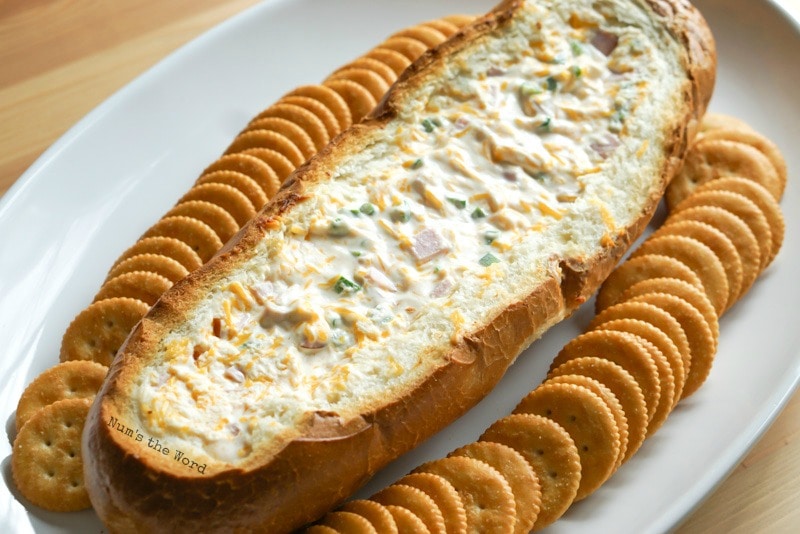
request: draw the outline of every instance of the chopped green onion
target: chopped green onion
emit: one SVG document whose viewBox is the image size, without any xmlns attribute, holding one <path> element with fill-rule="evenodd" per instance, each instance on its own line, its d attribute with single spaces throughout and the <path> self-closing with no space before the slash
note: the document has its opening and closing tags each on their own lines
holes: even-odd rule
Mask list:
<svg viewBox="0 0 800 534">
<path fill-rule="evenodd" d="M 479 263 L 482 265 L 487 267 L 495 263 L 499 263 L 500 261 L 499 259 L 492 254 L 491 253 L 487 253 L 482 257 L 480 258 Z"/>
<path fill-rule="evenodd" d="M 532 178 L 538 181 L 542 181 L 546 179 L 548 175 L 547 174 L 546 172 L 542 171 L 535 172 L 526 170 L 525 172 Z"/>
<path fill-rule="evenodd" d="M 556 91 L 558 84 L 557 80 L 552 76 L 549 76 L 546 80 L 548 90 L 552 91 Z"/>
<path fill-rule="evenodd" d="M 487 244 L 492 244 L 500 235 L 500 231 L 495 229 L 489 229 L 491 230 L 487 230 L 484 234 L 484 236 L 486 243 Z"/>
<path fill-rule="evenodd" d="M 519 88 L 519 92 L 520 96 L 525 97 L 529 97 L 535 95 L 541 94 L 542 90 L 536 85 L 528 82 L 523 82 Z"/>
<path fill-rule="evenodd" d="M 476 207 L 473 211 L 471 215 L 472 219 L 477 219 L 486 217 L 486 213 L 479 207 Z"/>
<path fill-rule="evenodd" d="M 355 250 L 351 250 L 350 252 L 353 257 L 358 257 L 362 256 L 363 253 L 360 251 Z"/>
<path fill-rule="evenodd" d="M 612 133 L 618 133 L 622 130 L 626 117 L 624 109 L 619 109 L 615 111 L 611 118 L 609 129 Z"/>
<path fill-rule="evenodd" d="M 440 126 L 442 124 L 436 119 L 423 119 L 421 123 L 426 132 L 429 133 L 433 132 L 436 126 Z"/>
<path fill-rule="evenodd" d="M 339 237 L 344 236 L 349 234 L 350 230 L 349 226 L 346 221 L 336 216 L 331 222 L 329 226 L 328 232 L 330 236 Z"/>
<path fill-rule="evenodd" d="M 355 215 L 353 216 L 358 216 L 360 215 L 360 211 L 357 209 L 354 208 L 349 210 L 351 214 Z"/>
<path fill-rule="evenodd" d="M 579 66 L 575 65 L 570 68 L 570 70 L 574 77 L 577 78 L 581 76 L 582 74 L 582 70 Z"/>
<path fill-rule="evenodd" d="M 367 215 L 371 215 L 375 213 L 375 206 L 368 202 L 363 204 L 359 207 L 359 211 L 364 214 Z"/>
<path fill-rule="evenodd" d="M 410 168 L 413 170 L 416 170 L 422 167 L 423 165 L 423 160 L 421 159 L 416 159 L 412 164 Z"/>
<path fill-rule="evenodd" d="M 584 51 L 583 47 L 581 43 L 577 41 L 570 41 L 570 46 L 572 53 L 574 56 L 578 56 L 582 55 Z"/>
<path fill-rule="evenodd" d="M 464 209 L 467 204 L 467 200 L 451 197 L 447 197 L 448 201 L 459 209 Z"/>
<path fill-rule="evenodd" d="M 343 293 L 348 294 L 354 293 L 360 290 L 362 287 L 342 276 L 341 275 L 332 288 L 339 294 Z"/>
<path fill-rule="evenodd" d="M 391 211 L 390 216 L 393 222 L 406 222 L 410 221 L 411 217 L 411 213 L 407 208 L 401 207 L 396 207 Z"/>
<path fill-rule="evenodd" d="M 551 117 L 546 117 L 543 123 L 541 123 L 538 127 L 539 129 L 543 131 L 548 132 L 550 131 L 551 121 Z"/>
</svg>

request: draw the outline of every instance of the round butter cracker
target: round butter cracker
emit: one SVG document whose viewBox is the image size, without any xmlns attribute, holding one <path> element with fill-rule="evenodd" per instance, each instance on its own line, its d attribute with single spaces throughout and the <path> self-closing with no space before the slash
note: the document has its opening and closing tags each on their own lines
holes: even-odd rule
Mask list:
<svg viewBox="0 0 800 534">
<path fill-rule="evenodd" d="M 182 216 L 169 216 L 161 219 L 144 234 L 143 238 L 158 237 L 168 237 L 177 239 L 189 245 L 197 254 L 203 263 L 207 261 L 222 247 L 223 243 L 211 227 L 199 220 L 192 217 Z M 213 186 L 228 187 L 221 184 L 208 184 L 199 187 Z M 194 198 L 187 198 L 186 200 L 197 200 Z"/>
<path fill-rule="evenodd" d="M 666 358 L 660 351 L 657 346 L 641 336 L 636 335 L 637 341 L 646 349 L 656 366 L 658 373 L 660 388 L 660 392 L 659 403 L 653 415 L 648 424 L 647 432 L 649 436 L 653 434 L 662 426 L 677 403 L 679 398 L 675 393 L 674 377 L 670 366 Z"/>
<path fill-rule="evenodd" d="M 746 177 L 763 185 L 773 196 L 776 200 L 780 200 L 783 191 L 782 182 L 775 167 L 765 155 L 757 149 L 744 143 L 720 139 L 711 139 L 701 138 L 688 152 L 682 169 L 670 183 L 665 194 L 668 209 L 672 210 L 695 191 L 698 186 L 721 177 L 733 175 Z"/>
<path fill-rule="evenodd" d="M 278 133 L 289 139 L 302 153 L 307 160 L 317 152 L 314 142 L 307 132 L 300 126 L 294 122 L 277 116 L 269 116 L 255 119 L 249 123 L 243 131 L 260 130 L 270 130 Z"/>
<path fill-rule="evenodd" d="M 309 534 L 341 534 L 335 529 L 331 527 L 324 525 L 311 525 L 303 530 L 304 533 Z"/>
<path fill-rule="evenodd" d="M 666 235 L 677 235 L 698 240 L 711 249 L 720 261 L 726 274 L 729 290 L 726 309 L 730 307 L 738 298 L 742 291 L 743 277 L 744 268 L 739 254 L 731 240 L 722 232 L 709 224 L 698 221 L 682 220 L 684 221 L 669 221 L 663 225 L 651 237 Z"/>
<path fill-rule="evenodd" d="M 333 72 L 338 72 L 350 68 L 361 68 L 370 70 L 379 75 L 387 84 L 392 85 L 396 80 L 398 75 L 395 71 L 382 61 L 365 56 L 361 56 L 355 60 L 341 67 Z"/>
<path fill-rule="evenodd" d="M 272 198 L 275 194 L 280 186 L 280 182 L 274 170 L 263 161 L 255 157 L 241 153 L 223 155 L 205 169 L 202 174 L 204 175 L 219 171 L 229 170 L 242 173 L 248 176 L 257 182 L 267 197 Z"/>
<path fill-rule="evenodd" d="M 514 409 L 514 414 L 527 413 L 546 417 L 556 422 L 569 433 L 577 448 L 581 464 L 581 479 L 575 500 L 581 500 L 597 490 L 614 472 L 620 453 L 620 441 L 619 434 L 612 411 L 602 398 L 585 387 L 567 383 L 545 382 L 529 393 Z"/>
<path fill-rule="evenodd" d="M 733 116 L 716 112 L 707 112 L 702 119 L 699 132 L 704 135 L 718 129 L 736 130 L 753 131 L 751 127 L 743 120 Z"/>
<path fill-rule="evenodd" d="M 415 487 L 396 483 L 384 488 L 369 499 L 386 506 L 395 505 L 408 509 L 422 521 L 431 534 L 446 534 L 446 527 L 442 513 L 434 500 L 423 491 Z"/>
<path fill-rule="evenodd" d="M 95 296 L 93 302 L 120 297 L 125 297 L 139 300 L 151 306 L 159 299 L 162 294 L 172 286 L 172 282 L 167 278 L 152 272 L 142 271 L 134 271 L 121 274 L 105 282 Z"/>
<path fill-rule="evenodd" d="M 782 245 L 785 233 L 785 222 L 782 212 L 778 203 L 763 186 L 753 181 L 734 176 L 729 176 L 708 183 L 698 188 L 697 192 L 720 190 L 733 192 L 743 195 L 753 202 L 763 213 L 771 231 L 772 245 L 771 251 L 767 262 L 767 266 L 774 260 Z"/>
<path fill-rule="evenodd" d="M 120 256 L 113 265 L 112 270 L 122 262 L 134 256 L 144 254 L 152 254 L 163 255 L 176 261 L 182 265 L 186 270 L 190 272 L 197 269 L 204 263 L 196 252 L 187 244 L 178 239 L 164 236 L 141 238 Z"/>
<path fill-rule="evenodd" d="M 599 314 L 590 322 L 588 330 L 597 330 L 604 323 L 615 320 L 641 320 L 656 327 L 667 335 L 678 349 L 683 363 L 684 377 L 684 385 L 691 366 L 691 352 L 688 339 L 680 324 L 677 320 L 664 310 L 656 306 L 641 302 L 625 301 L 608 308 Z"/>
<path fill-rule="evenodd" d="M 133 328 L 150 308 L 145 302 L 130 298 L 112 298 L 95 302 L 79 313 L 73 320 L 65 332 L 62 340 L 60 352 L 60 361 L 81 360 L 90 360 L 109 367 L 118 350 Z"/>
<path fill-rule="evenodd" d="M 257 208 L 246 195 L 233 186 L 221 183 L 202 183 L 194 185 L 187 193 L 185 193 L 178 202 L 178 204 L 189 201 L 198 200 L 210 202 L 223 208 L 236 220 L 237 224 L 241 227 L 256 215 Z"/>
<path fill-rule="evenodd" d="M 746 129 L 738 128 L 734 129 L 730 128 L 719 128 L 704 132 L 702 139 L 718 139 L 743 143 L 752 146 L 767 157 L 775 169 L 779 180 L 776 187 L 777 197 L 773 196 L 774 200 L 779 201 L 783 194 L 786 185 L 788 174 L 786 162 L 781 152 L 775 143 L 763 135 L 748 128 Z"/>
<path fill-rule="evenodd" d="M 611 391 L 622 407 L 627 425 L 628 435 L 627 445 L 622 458 L 623 463 L 629 459 L 640 447 L 647 437 L 648 418 L 647 407 L 644 396 L 638 384 L 632 376 L 619 365 L 606 359 L 595 357 L 582 357 L 565 362 L 548 373 L 548 379 L 565 375 L 581 375 L 595 380 L 602 384 Z"/>
<path fill-rule="evenodd" d="M 160 254 L 145 253 L 133 256 L 119 263 L 109 271 L 106 280 L 107 281 L 121 274 L 137 271 L 145 271 L 154 273 L 164 277 L 174 284 L 176 282 L 186 276 L 189 272 L 183 265 L 176 260 Z"/>
<path fill-rule="evenodd" d="M 443 20 L 452 24 L 456 26 L 460 29 L 476 20 L 477 17 L 475 15 L 463 14 L 453 14 L 442 17 L 442 21 Z"/>
<path fill-rule="evenodd" d="M 656 347 L 670 369 L 670 373 L 673 383 L 673 400 L 672 409 L 676 405 L 681 395 L 685 382 L 686 375 L 683 365 L 683 359 L 676 345 L 668 335 L 652 324 L 638 319 L 627 318 L 609 321 L 599 325 L 594 329 L 620 331 L 630 333 L 648 341 Z M 662 390 L 665 385 L 662 380 Z M 639 284 L 646 284 L 646 281 Z"/>
<path fill-rule="evenodd" d="M 652 419 L 659 405 L 661 395 L 660 380 L 658 369 L 650 354 L 642 344 L 638 341 L 638 337 L 627 333 L 607 330 L 591 330 L 576 337 L 565 345 L 553 361 L 550 367 L 551 371 L 565 362 L 572 359 L 589 356 L 595 356 L 606 359 L 618 364 L 632 375 L 641 389 L 646 401 L 648 413 L 648 421 Z"/>
<path fill-rule="evenodd" d="M 248 126 L 248 130 L 252 129 L 253 125 L 264 119 L 273 117 L 284 119 L 299 126 L 307 135 L 312 141 L 316 152 L 324 147 L 330 140 L 329 134 L 325 124 L 316 114 L 302 106 L 287 102 L 283 100 L 269 107 L 258 115 Z M 287 156 L 291 161 L 297 165 L 303 164 L 301 160 L 299 164 L 289 154 L 278 148 L 277 150 Z M 317 102 L 312 99 L 311 105 Z M 325 109 L 320 104 L 319 109 Z M 271 148 L 269 144 L 262 145 Z M 308 101 L 305 106 L 309 106 Z M 283 135 L 288 139 L 290 137 Z"/>
<path fill-rule="evenodd" d="M 703 285 L 699 277 L 687 266 L 678 260 L 670 256 L 650 254 L 628 259 L 616 268 L 602 284 L 597 295 L 595 305 L 596 313 L 599 313 L 618 302 L 621 295 L 627 288 L 642 280 L 661 277 L 673 277 L 682 279 L 702 289 Z"/>
<path fill-rule="evenodd" d="M 696 206 L 671 214 L 665 222 L 665 226 L 686 221 L 705 223 L 717 229 L 729 239 L 736 249 L 742 265 L 742 285 L 737 300 L 741 298 L 750 288 L 760 273 L 761 255 L 759 244 L 752 230 L 743 220 L 723 208 L 712 206 Z"/>
<path fill-rule="evenodd" d="M 257 130 L 246 130 L 239 134 L 232 142 L 226 150 L 225 154 L 239 153 L 252 148 L 265 148 L 273 150 L 284 156 L 292 165 L 295 168 L 301 165 L 305 160 L 303 154 L 297 146 L 289 139 L 285 136 L 277 132 L 263 129 Z M 271 108 L 269 108 L 261 114 L 267 113 Z M 258 116 L 253 120 L 257 120 L 262 117 Z"/>
<path fill-rule="evenodd" d="M 514 533 L 519 534 L 526 534 L 530 532 L 538 515 L 541 505 L 541 488 L 536 473 L 524 457 L 514 449 L 506 445 L 488 441 L 478 441 L 459 448 L 447 456 L 463 456 L 476 459 L 485 462 L 497 470 L 508 482 L 516 502 L 516 519 Z"/>
<path fill-rule="evenodd" d="M 422 42 L 414 38 L 403 36 L 395 36 L 387 39 L 377 46 L 382 48 L 386 48 L 400 53 L 413 62 L 427 50 L 427 46 Z"/>
<path fill-rule="evenodd" d="M 223 243 L 232 237 L 240 228 L 234 217 L 221 207 L 208 201 L 200 200 L 191 200 L 176 205 L 165 214 L 164 217 L 183 216 L 199 220 L 209 226 Z"/>
<path fill-rule="evenodd" d="M 89 508 L 91 504 L 84 484 L 81 451 L 81 435 L 92 400 L 84 398 L 60 400 L 43 408 L 34 414 L 20 430 L 14 441 L 11 462 L 13 480 L 22 495 L 35 505 L 50 511 L 67 512 Z"/>
<path fill-rule="evenodd" d="M 229 185 L 244 194 L 248 199 L 256 210 L 261 209 L 268 200 L 267 196 L 255 180 L 244 174 L 236 171 L 225 170 L 221 170 L 210 173 L 204 174 L 196 181 L 196 185 L 200 185 L 208 183 L 216 183 Z"/>
<path fill-rule="evenodd" d="M 378 102 L 366 88 L 359 84 L 351 80 L 342 78 L 326 80 L 323 85 L 333 90 L 340 95 L 347 104 L 354 124 L 359 122 L 375 108 Z"/>
<path fill-rule="evenodd" d="M 421 25 L 424 26 L 430 27 L 440 32 L 444 36 L 448 38 L 454 34 L 459 30 L 459 26 L 457 26 L 451 22 L 447 20 L 443 19 L 434 19 L 422 23 Z"/>
<path fill-rule="evenodd" d="M 651 293 L 634 297 L 628 302 L 643 302 L 661 308 L 675 318 L 685 333 L 690 346 L 691 358 L 691 365 L 681 398 L 685 398 L 697 391 L 707 378 L 710 372 L 716 352 L 717 341 L 700 312 L 685 300 L 677 296 L 664 293 Z"/>
<path fill-rule="evenodd" d="M 712 191 L 707 190 L 696 192 L 676 206 L 673 213 L 678 213 L 689 208 L 701 206 L 712 206 L 721 208 L 735 215 L 745 222 L 756 238 L 759 248 L 760 270 L 764 270 L 769 263 L 772 252 L 772 232 L 764 214 L 757 205 L 745 196 L 731 191 L 716 190 Z"/>
<path fill-rule="evenodd" d="M 457 534 L 466 534 L 467 526 L 466 510 L 457 491 L 447 480 L 440 476 L 430 473 L 411 473 L 399 479 L 396 483 L 417 488 L 425 492 L 436 504 L 442 514 L 447 532 Z"/>
<path fill-rule="evenodd" d="M 423 43 L 428 48 L 432 48 L 440 44 L 446 40 L 447 36 L 436 29 L 424 24 L 419 24 L 421 25 L 412 26 L 399 31 L 391 35 L 391 37 L 406 37 L 411 38 Z"/>
<path fill-rule="evenodd" d="M 724 267 L 719 259 L 710 248 L 696 239 L 679 235 L 666 234 L 649 238 L 631 255 L 632 259 L 649 254 L 668 256 L 676 259 L 691 269 L 699 278 L 705 293 L 713 305 L 718 318 L 726 308 L 730 292 Z"/>
<path fill-rule="evenodd" d="M 479 440 L 501 443 L 513 448 L 523 456 L 533 468 L 539 480 L 542 494 L 542 504 L 533 529 L 539 530 L 551 524 L 563 515 L 575 500 L 581 477 L 581 465 L 578 451 L 569 433 L 555 422 L 548 418 L 531 414 L 513 414 L 497 421 L 482 434 Z"/>
<path fill-rule="evenodd" d="M 332 528 L 337 532 L 341 534 L 377 534 L 377 530 L 373 526 L 368 520 L 360 515 L 351 512 L 343 511 L 335 511 L 327 513 L 318 524 Z"/>
<path fill-rule="evenodd" d="M 413 471 L 437 474 L 450 482 L 459 494 L 464 505 L 467 517 L 467 529 L 469 533 L 486 532 L 513 534 L 515 519 L 515 498 L 508 483 L 499 472 L 484 462 L 466 457 L 454 456 L 427 462 Z"/>
<path fill-rule="evenodd" d="M 329 108 L 317 99 L 309 97 L 296 95 L 289 95 L 281 98 L 279 102 L 294 105 L 307 110 L 317 117 L 323 124 L 329 139 L 333 139 L 337 135 L 343 130 L 340 126 L 343 122 L 343 117 L 337 117 L 336 113 L 340 113 L 339 109 L 334 110 Z M 350 120 L 350 115 L 346 105 L 339 96 L 328 88 L 324 89 L 330 91 L 339 98 L 340 103 L 347 112 L 345 122 Z"/>
<path fill-rule="evenodd" d="M 621 404 L 612 391 L 602 383 L 595 379 L 581 374 L 567 374 L 555 375 L 546 378 L 546 383 L 561 383 L 572 384 L 584 387 L 590 390 L 602 399 L 606 404 L 614 417 L 615 422 L 619 435 L 620 447 L 614 469 L 620 467 L 626 454 L 628 443 L 628 425 L 624 410 Z"/>
<path fill-rule="evenodd" d="M 397 505 L 386 505 L 385 507 L 391 514 L 399 532 L 402 533 L 408 533 L 431 534 L 421 519 L 408 509 Z"/>
<path fill-rule="evenodd" d="M 369 51 L 364 57 L 370 58 L 380 61 L 392 69 L 396 76 L 399 76 L 412 62 L 405 56 L 397 51 L 386 48 L 377 47 Z"/>
<path fill-rule="evenodd" d="M 330 75 L 326 81 L 340 80 L 342 79 L 354 82 L 362 86 L 369 92 L 376 102 L 380 102 L 388 90 L 390 85 L 378 74 L 371 70 L 363 68 L 351 67 L 337 71 Z"/>
<path fill-rule="evenodd" d="M 712 335 L 715 340 L 719 338 L 719 325 L 717 316 L 713 306 L 705 294 L 686 282 L 675 278 L 656 278 L 637 283 L 626 291 L 623 295 L 623 300 L 630 300 L 637 296 L 652 293 L 664 293 L 676 296 L 686 301 L 700 312 L 708 325 Z"/>
<path fill-rule="evenodd" d="M 257 158 L 270 167 L 277 177 L 280 185 L 296 168 L 288 158 L 277 151 L 270 148 L 258 147 L 260 148 L 249 148 L 237 153 L 239 153 Z"/>
<path fill-rule="evenodd" d="M 331 138 L 349 127 L 354 122 L 347 102 L 335 91 L 330 88 L 320 84 L 300 86 L 283 96 L 282 100 L 302 106 L 301 101 L 294 101 L 288 100 L 288 97 L 306 97 L 317 101 L 323 105 L 331 114 L 335 118 L 337 123 L 336 127 L 329 127 L 328 133 Z M 319 118 L 327 125 L 327 121 L 322 115 L 318 115 Z M 309 109 L 311 112 L 315 109 Z"/>
<path fill-rule="evenodd" d="M 383 505 L 371 500 L 360 499 L 347 502 L 340 506 L 339 510 L 350 512 L 361 516 L 367 519 L 372 525 L 378 533 L 394 534 L 398 534 L 398 530 L 392 515 Z"/>
<path fill-rule="evenodd" d="M 26 387 L 18 402 L 15 417 L 16 427 L 18 431 L 34 414 L 43 408 L 60 400 L 75 398 L 85 398 L 92 399 L 100 389 L 108 371 L 107 367 L 96 362 L 83 360 L 62 362 L 42 372 Z"/>
</svg>

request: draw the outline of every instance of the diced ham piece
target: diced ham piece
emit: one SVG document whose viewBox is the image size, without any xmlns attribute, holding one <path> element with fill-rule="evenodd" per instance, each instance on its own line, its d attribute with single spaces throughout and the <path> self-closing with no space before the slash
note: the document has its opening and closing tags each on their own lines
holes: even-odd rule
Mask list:
<svg viewBox="0 0 800 534">
<path fill-rule="evenodd" d="M 617 35 L 612 33 L 601 30 L 598 30 L 593 37 L 591 41 L 591 44 L 606 56 L 609 56 L 617 47 L 619 39 Z"/>
<path fill-rule="evenodd" d="M 287 306 L 282 306 L 277 304 L 273 301 L 269 301 L 265 306 L 262 314 L 259 320 L 260 327 L 267 329 L 286 320 L 292 310 Z"/>
<path fill-rule="evenodd" d="M 243 383 L 245 380 L 245 376 L 240 369 L 235 366 L 230 366 L 225 370 L 224 375 L 227 378 L 235 382 L 239 383 Z"/>
<path fill-rule="evenodd" d="M 305 340 L 299 344 L 303 349 L 316 350 L 326 347 L 327 343 L 317 340 Z"/>
<path fill-rule="evenodd" d="M 376 286 L 387 291 L 396 292 L 397 288 L 393 282 L 381 271 L 373 267 L 370 267 L 365 275 L 365 278 Z"/>
<path fill-rule="evenodd" d="M 595 141 L 590 144 L 590 147 L 604 159 L 607 159 L 620 144 L 618 137 L 611 135 L 607 135 L 599 140 Z"/>
<path fill-rule="evenodd" d="M 425 263 L 438 255 L 447 251 L 449 247 L 443 237 L 435 229 L 426 228 L 415 235 L 411 251 L 418 263 Z"/>
<path fill-rule="evenodd" d="M 449 278 L 445 278 L 435 286 L 431 292 L 430 296 L 433 298 L 438 298 L 447 295 L 453 287 L 453 283 Z"/>
<path fill-rule="evenodd" d="M 265 300 L 270 297 L 275 295 L 275 289 L 273 284 L 268 281 L 264 281 L 253 286 L 256 293 L 260 298 Z"/>
</svg>

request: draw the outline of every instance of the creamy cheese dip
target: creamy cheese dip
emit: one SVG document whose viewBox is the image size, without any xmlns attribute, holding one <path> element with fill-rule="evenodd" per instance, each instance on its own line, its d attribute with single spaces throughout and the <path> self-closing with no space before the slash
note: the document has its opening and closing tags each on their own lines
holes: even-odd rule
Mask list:
<svg viewBox="0 0 800 534">
<path fill-rule="evenodd" d="M 456 56 L 443 83 L 420 92 L 420 99 L 389 127 L 392 138 L 342 170 L 331 181 L 314 187 L 315 195 L 283 219 L 281 244 L 259 253 L 271 255 L 269 262 L 256 259 L 208 297 L 191 326 L 172 333 L 163 342 L 165 361 L 148 368 L 135 393 L 140 419 L 150 434 L 179 440 L 194 453 L 227 463 L 239 462 L 253 452 L 253 444 L 280 432 L 305 412 L 320 410 L 335 411 L 354 395 L 371 395 L 414 379 L 414 370 L 424 359 L 442 356 L 412 349 L 437 340 L 457 342 L 503 296 L 495 283 L 512 275 L 510 269 L 541 269 L 548 257 L 541 257 L 539 265 L 514 266 L 532 257 L 523 247 L 545 247 L 535 237 L 552 230 L 575 202 L 597 203 L 597 241 L 607 240 L 617 227 L 592 184 L 614 157 L 635 157 L 648 149 L 647 142 L 626 132 L 626 122 L 649 90 L 651 45 L 645 35 L 633 28 L 600 29 L 597 22 L 574 16 L 568 21 L 528 6 L 526 15 L 513 23 L 513 45 Z M 482 309 L 450 307 L 456 301 L 483 301 Z M 420 339 L 418 324 L 424 317 L 426 339 Z M 357 186 L 365 172 L 369 177 L 369 187 Z"/>
</svg>

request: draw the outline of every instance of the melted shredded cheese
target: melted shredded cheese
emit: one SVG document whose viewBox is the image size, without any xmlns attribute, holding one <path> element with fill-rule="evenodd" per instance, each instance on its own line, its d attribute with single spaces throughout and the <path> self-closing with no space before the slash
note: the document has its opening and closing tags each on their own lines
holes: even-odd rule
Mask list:
<svg viewBox="0 0 800 534">
<path fill-rule="evenodd" d="M 382 380 L 399 379 L 415 364 L 389 354 L 383 361 L 358 357 L 363 351 L 398 332 L 410 331 L 424 310 L 448 305 L 454 293 L 466 285 L 489 300 L 492 286 L 504 278 L 522 239 L 545 230 L 562 218 L 618 148 L 627 113 L 645 94 L 636 72 L 647 59 L 645 42 L 639 56 L 613 52 L 609 57 L 591 45 L 593 26 L 543 19 L 542 29 L 521 54 L 493 54 L 475 64 L 455 58 L 462 72 L 446 81 L 411 113 L 416 123 L 395 129 L 394 145 L 387 147 L 369 188 L 328 187 L 333 194 L 318 202 L 312 219 L 288 221 L 278 254 L 260 280 L 234 280 L 206 303 L 212 318 L 195 332 L 176 334 L 165 341 L 168 353 L 163 363 L 150 369 L 137 393 L 142 421 L 154 436 L 179 433 L 210 457 L 231 464 L 250 454 L 255 436 L 279 432 L 287 414 L 332 407 L 369 374 Z M 449 313 L 443 336 L 456 344 L 472 323 L 459 310 Z M 614 220 L 600 205 L 609 234 L 614 232 Z"/>
</svg>

